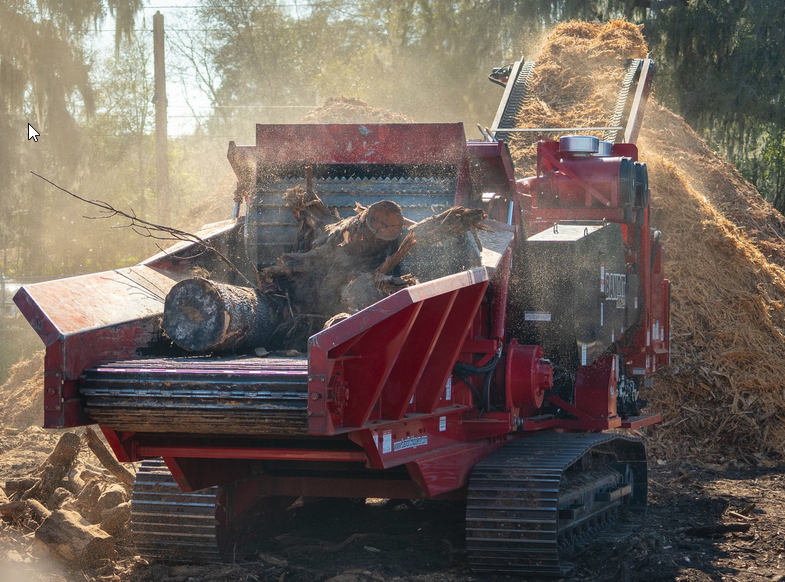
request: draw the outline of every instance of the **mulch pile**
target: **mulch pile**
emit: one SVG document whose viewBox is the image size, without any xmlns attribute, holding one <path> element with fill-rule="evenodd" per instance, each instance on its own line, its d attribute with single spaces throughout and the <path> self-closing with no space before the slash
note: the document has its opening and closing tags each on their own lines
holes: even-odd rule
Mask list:
<svg viewBox="0 0 785 582">
<path fill-rule="evenodd" d="M 358 99 L 340 96 L 328 98 L 321 106 L 311 111 L 299 120 L 298 123 L 308 124 L 373 123 L 412 123 L 414 120 L 403 114 L 373 107 Z"/>
<path fill-rule="evenodd" d="M 663 232 L 666 251 L 666 274 L 672 283 L 672 365 L 658 373 L 654 389 L 644 395 L 650 402 L 648 410 L 664 413 L 664 425 L 649 432 L 655 454 L 672 458 L 690 456 L 705 462 L 760 462 L 769 457 L 785 457 L 785 269 L 785 219 L 727 162 L 714 153 L 682 119 L 650 100 L 639 143 L 643 159 L 649 166 L 654 226 Z M 519 120 L 519 127 L 607 126 L 627 58 L 644 57 L 648 50 L 638 27 L 620 20 L 604 24 L 572 22 L 557 26 L 538 58 L 530 95 Z M 530 175 L 534 170 L 536 139 L 519 137 L 510 146 L 517 165 Z"/>
<path fill-rule="evenodd" d="M 592 127 L 604 127 L 609 125 L 614 111 L 627 59 L 646 57 L 648 49 L 638 26 L 622 20 L 613 20 L 607 23 L 592 23 L 580 21 L 570 21 L 557 26 L 547 40 L 538 58 L 530 81 L 528 98 L 524 103 L 518 117 L 517 128 Z M 536 133 L 521 133 L 512 137 L 510 148 L 517 170 L 521 176 L 534 174 L 536 170 Z M 575 134 L 596 132 L 568 132 Z"/>
</svg>

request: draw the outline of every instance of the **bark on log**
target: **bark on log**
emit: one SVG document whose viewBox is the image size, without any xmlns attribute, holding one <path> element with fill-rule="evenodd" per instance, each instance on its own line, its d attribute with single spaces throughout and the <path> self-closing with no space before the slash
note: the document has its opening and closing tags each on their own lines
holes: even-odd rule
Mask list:
<svg viewBox="0 0 785 582">
<path fill-rule="evenodd" d="M 100 519 L 100 513 L 97 509 L 98 500 L 103 492 L 103 483 L 99 481 L 90 481 L 85 487 L 76 499 L 75 506 L 80 514 L 87 520 L 92 523 L 97 523 Z"/>
<path fill-rule="evenodd" d="M 31 512 L 36 520 L 40 522 L 46 519 L 50 516 L 52 512 L 35 499 L 28 499 L 26 502 L 28 508 Z"/>
<path fill-rule="evenodd" d="M 98 435 L 89 427 L 86 427 L 84 434 L 85 441 L 89 448 L 102 464 L 113 476 L 117 478 L 126 489 L 132 490 L 135 478 L 134 475 L 119 463 L 114 456 L 105 446 Z"/>
<path fill-rule="evenodd" d="M 419 245 L 426 245 L 441 241 L 448 237 L 455 237 L 471 230 L 484 229 L 480 223 L 488 216 L 480 209 L 472 209 L 456 206 L 421 221 L 410 227 L 410 231 L 414 232 Z"/>
<path fill-rule="evenodd" d="M 47 518 L 35 532 L 35 537 L 37 541 L 45 546 L 58 558 L 70 564 L 81 567 L 92 565 L 104 560 L 115 560 L 117 556 L 113 539 L 109 534 L 98 527 L 87 523 L 75 512 L 60 510 L 56 510 Z"/>
<path fill-rule="evenodd" d="M 269 340 L 276 328 L 276 306 L 272 298 L 253 289 L 218 283 L 201 278 L 194 278 L 179 282 L 170 291 L 165 301 L 162 327 L 167 336 L 178 346 L 186 350 L 196 352 L 227 350 L 243 345 L 263 346 Z"/>
<path fill-rule="evenodd" d="M 23 494 L 22 499 L 37 499 L 46 503 L 56 488 L 60 487 L 63 480 L 68 474 L 76 459 L 81 441 L 75 433 L 65 433 L 60 438 L 54 450 L 40 468 L 40 480 L 32 487 Z"/>
<path fill-rule="evenodd" d="M 95 512 L 101 516 L 102 516 L 104 512 L 128 501 L 128 492 L 120 485 L 113 484 L 106 487 L 106 488 L 101 494 L 96 503 Z"/>
<path fill-rule="evenodd" d="M 58 487 L 53 493 L 50 497 L 48 503 L 50 509 L 56 509 L 60 508 L 64 501 L 73 498 L 72 493 L 67 489 L 63 487 Z"/>
<path fill-rule="evenodd" d="M 732 523 L 730 524 L 722 524 L 692 527 L 685 530 L 685 534 L 702 537 L 710 537 L 720 535 L 727 533 L 742 533 L 748 531 L 752 525 L 748 523 Z"/>
<path fill-rule="evenodd" d="M 395 240 L 400 234 L 403 228 L 404 220 L 400 206 L 396 203 L 388 200 L 384 200 L 373 203 L 368 207 L 356 206 L 357 214 L 326 226 L 323 233 L 314 241 L 313 246 L 318 247 L 326 245 L 336 246 L 346 244 L 358 245 L 364 243 L 372 245 Z"/>
<path fill-rule="evenodd" d="M 410 273 L 420 282 L 424 282 L 476 267 L 481 264 L 481 246 L 474 231 L 485 228 L 480 224 L 487 215 L 480 209 L 471 209 L 460 207 L 453 207 L 437 215 L 428 218 L 410 227 L 409 231 L 414 233 L 417 243 L 414 249 L 401 262 L 401 269 Z"/>
<path fill-rule="evenodd" d="M 279 260 L 279 265 L 264 270 L 263 275 L 270 279 L 282 278 L 287 281 L 283 284 L 292 302 L 302 313 L 313 314 L 326 319 L 341 310 L 341 292 L 346 285 L 362 273 L 371 271 L 379 265 L 395 245 L 395 239 L 400 235 L 404 222 L 400 207 L 394 202 L 382 200 L 366 208 L 359 207 L 356 215 L 325 226 L 322 233 L 314 239 L 311 251 L 300 253 L 286 253 Z"/>
</svg>

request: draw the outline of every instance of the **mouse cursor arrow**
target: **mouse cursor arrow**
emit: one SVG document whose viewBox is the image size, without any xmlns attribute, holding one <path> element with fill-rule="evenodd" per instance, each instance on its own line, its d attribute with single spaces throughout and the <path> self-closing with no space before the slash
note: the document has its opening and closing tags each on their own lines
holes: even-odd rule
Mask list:
<svg viewBox="0 0 785 582">
<path fill-rule="evenodd" d="M 33 139 L 36 143 L 38 140 L 39 132 L 34 129 L 29 123 L 28 125 L 28 140 Z"/>
</svg>

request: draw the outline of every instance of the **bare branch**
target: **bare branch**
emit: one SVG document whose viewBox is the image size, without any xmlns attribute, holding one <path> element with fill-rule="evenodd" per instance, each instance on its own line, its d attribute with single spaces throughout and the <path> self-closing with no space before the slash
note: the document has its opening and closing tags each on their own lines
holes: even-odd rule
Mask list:
<svg viewBox="0 0 785 582">
<path fill-rule="evenodd" d="M 117 228 L 130 228 L 137 234 L 143 237 L 158 240 L 181 241 L 193 243 L 207 250 L 214 252 L 216 256 L 240 276 L 250 287 L 255 287 L 239 268 L 211 243 L 192 233 L 171 227 L 154 223 L 137 217 L 134 213 L 125 212 L 116 208 L 104 201 L 87 199 L 66 189 L 31 170 L 30 173 L 69 195 L 80 201 L 98 208 L 104 216 L 86 218 L 103 219 L 117 217 L 127 219 L 130 223 Z"/>
</svg>

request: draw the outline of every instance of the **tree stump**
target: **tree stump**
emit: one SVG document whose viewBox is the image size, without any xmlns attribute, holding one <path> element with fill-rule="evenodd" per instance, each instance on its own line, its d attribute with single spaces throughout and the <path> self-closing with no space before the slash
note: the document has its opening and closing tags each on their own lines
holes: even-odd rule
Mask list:
<svg viewBox="0 0 785 582">
<path fill-rule="evenodd" d="M 55 448 L 39 469 L 40 479 L 23 494 L 22 499 L 37 499 L 45 503 L 56 489 L 61 486 L 62 481 L 68 474 L 76 459 L 81 441 L 75 433 L 65 433 L 60 438 Z"/>
</svg>

